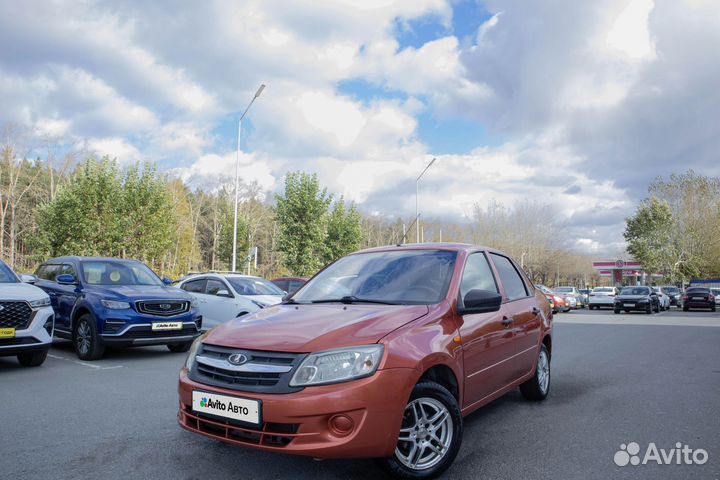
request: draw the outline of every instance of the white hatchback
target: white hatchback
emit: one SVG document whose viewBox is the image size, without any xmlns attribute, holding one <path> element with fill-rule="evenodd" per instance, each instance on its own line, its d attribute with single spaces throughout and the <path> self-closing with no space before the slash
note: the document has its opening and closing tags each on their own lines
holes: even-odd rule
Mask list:
<svg viewBox="0 0 720 480">
<path fill-rule="evenodd" d="M 589 309 L 599 309 L 602 307 L 606 307 L 613 308 L 615 296 L 619 293 L 617 287 L 596 287 L 590 292 L 588 306 L 589 304 Z"/>
<path fill-rule="evenodd" d="M 285 293 L 272 283 L 259 277 L 236 274 L 205 273 L 191 276 L 182 280 L 176 284 L 177 287 L 186 291 L 198 300 L 198 308 L 202 318 L 202 330 L 206 330 L 241 316 L 258 311 L 264 307 L 280 303 Z"/>
</svg>

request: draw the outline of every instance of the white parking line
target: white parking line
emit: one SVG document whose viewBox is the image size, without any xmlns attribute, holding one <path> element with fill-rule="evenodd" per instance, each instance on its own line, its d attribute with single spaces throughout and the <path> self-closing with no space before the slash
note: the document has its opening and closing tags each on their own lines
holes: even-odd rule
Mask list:
<svg viewBox="0 0 720 480">
<path fill-rule="evenodd" d="M 707 327 L 720 327 L 720 318 L 714 317 L 682 317 L 674 316 L 669 312 L 665 312 L 645 317 L 640 314 L 631 315 L 629 314 L 612 314 L 608 316 L 585 314 L 573 311 L 572 315 L 564 316 L 558 315 L 554 316 L 554 322 L 564 324 L 585 324 L 608 325 L 641 325 L 664 326 L 684 326 Z"/>
<path fill-rule="evenodd" d="M 106 370 L 113 369 L 122 368 L 125 366 L 121 365 L 109 366 L 105 367 L 77 360 L 75 360 L 60 356 L 51 354 L 48 354 L 48 357 L 55 359 L 66 361 L 76 364 L 92 368 L 96 370 Z"/>
</svg>

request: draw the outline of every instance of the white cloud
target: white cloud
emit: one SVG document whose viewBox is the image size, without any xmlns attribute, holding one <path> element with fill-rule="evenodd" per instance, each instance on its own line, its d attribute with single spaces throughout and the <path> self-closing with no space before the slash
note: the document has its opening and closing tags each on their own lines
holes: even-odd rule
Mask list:
<svg viewBox="0 0 720 480">
<path fill-rule="evenodd" d="M 122 163 L 129 163 L 142 160 L 142 155 L 137 148 L 123 139 L 117 138 L 108 138 L 94 139 L 88 142 L 87 148 L 101 156 L 108 156 L 117 160 Z"/>
</svg>

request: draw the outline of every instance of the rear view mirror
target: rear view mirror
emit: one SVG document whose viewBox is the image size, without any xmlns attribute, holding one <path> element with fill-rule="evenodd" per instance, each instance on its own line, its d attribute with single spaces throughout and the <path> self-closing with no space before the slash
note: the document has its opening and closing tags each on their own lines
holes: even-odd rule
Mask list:
<svg viewBox="0 0 720 480">
<path fill-rule="evenodd" d="M 163 277 L 162 280 L 163 284 L 167 285 L 171 285 L 173 283 L 172 279 L 171 279 L 167 277 Z"/>
<path fill-rule="evenodd" d="M 77 283 L 74 275 L 66 274 L 61 274 L 63 275 L 59 275 L 56 277 L 56 281 L 58 284 L 65 285 L 72 285 Z"/>
<path fill-rule="evenodd" d="M 232 298 L 232 296 L 228 290 L 222 289 L 224 290 L 218 290 L 216 294 L 216 296 L 224 297 L 228 297 Z"/>
<path fill-rule="evenodd" d="M 35 275 L 23 274 L 19 276 L 21 277 L 20 278 L 23 283 L 34 284 L 37 282 L 37 278 Z"/>
<path fill-rule="evenodd" d="M 485 313 L 494 312 L 499 310 L 502 302 L 502 296 L 496 292 L 478 289 L 468 291 L 463 300 L 464 306 L 458 309 L 460 315 L 480 313 Z"/>
</svg>

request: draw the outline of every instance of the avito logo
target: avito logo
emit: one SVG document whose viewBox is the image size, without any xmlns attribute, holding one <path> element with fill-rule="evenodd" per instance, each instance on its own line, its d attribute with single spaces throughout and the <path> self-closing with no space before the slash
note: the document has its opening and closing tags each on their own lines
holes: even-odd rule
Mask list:
<svg viewBox="0 0 720 480">
<path fill-rule="evenodd" d="M 250 410 L 247 407 L 239 405 L 235 405 L 231 402 L 226 403 L 221 400 L 204 397 L 200 400 L 200 408 L 206 408 L 232 412 L 237 414 L 248 415 Z"/>
<path fill-rule="evenodd" d="M 702 465 L 706 463 L 709 457 L 707 451 L 703 449 L 693 449 L 679 442 L 675 443 L 675 448 L 666 449 L 658 448 L 654 442 L 649 443 L 642 457 L 639 455 L 641 450 L 640 445 L 634 441 L 629 443 L 620 445 L 620 450 L 615 453 L 614 458 L 615 464 L 621 467 L 629 465 L 645 465 L 649 463 L 655 463 L 659 465 L 668 465 L 672 464 L 681 465 Z"/>
</svg>

